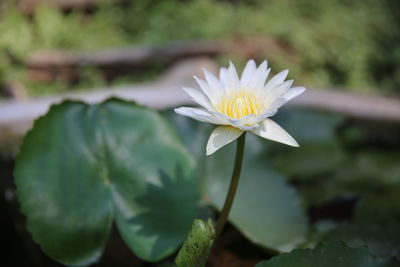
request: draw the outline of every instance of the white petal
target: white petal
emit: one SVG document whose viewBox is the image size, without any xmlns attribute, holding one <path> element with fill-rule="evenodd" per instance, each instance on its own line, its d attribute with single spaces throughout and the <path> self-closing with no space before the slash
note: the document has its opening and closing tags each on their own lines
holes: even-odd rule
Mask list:
<svg viewBox="0 0 400 267">
<path fill-rule="evenodd" d="M 268 65 L 267 61 L 263 61 L 254 73 L 249 84 L 250 87 L 256 89 L 260 88 L 260 89 L 264 87 L 265 82 L 269 74 L 270 70 L 271 69 L 267 69 Z"/>
<path fill-rule="evenodd" d="M 254 133 L 264 138 L 268 139 L 285 144 L 296 147 L 300 146 L 299 145 L 291 135 L 290 135 L 282 128 L 276 123 L 273 121 L 269 119 L 265 119 L 264 121 L 260 123 L 260 126 L 256 129 L 252 131 Z"/>
<path fill-rule="evenodd" d="M 253 74 L 256 69 L 256 64 L 254 60 L 252 59 L 248 61 L 245 67 L 241 76 L 241 83 L 244 87 L 248 83 Z"/>
<path fill-rule="evenodd" d="M 205 110 L 197 108 L 184 107 L 180 107 L 175 109 L 175 112 L 181 115 L 189 117 L 202 122 L 205 122 L 213 124 L 223 125 L 227 125 L 228 123 L 216 117 L 211 113 Z"/>
<path fill-rule="evenodd" d="M 254 114 L 251 114 L 244 116 L 239 119 L 233 119 L 228 117 L 228 120 L 231 125 L 244 131 L 248 131 L 256 129 L 259 126 L 257 122 L 256 124 L 255 118 L 256 118 Z"/>
<path fill-rule="evenodd" d="M 252 124 L 251 126 L 247 126 L 231 120 L 230 123 L 233 127 L 237 128 L 243 131 L 251 131 L 259 127 L 259 124 Z"/>
<path fill-rule="evenodd" d="M 281 83 L 285 80 L 288 74 L 288 70 L 284 70 L 273 77 L 269 80 L 265 86 L 265 87 L 267 90 L 275 87 Z"/>
<path fill-rule="evenodd" d="M 190 96 L 191 96 L 194 101 L 203 107 L 209 110 L 214 110 L 214 108 L 211 103 L 209 99 L 203 93 L 198 90 L 191 88 L 183 87 L 183 90 Z"/>
<path fill-rule="evenodd" d="M 267 107 L 271 105 L 279 98 L 283 96 L 286 93 L 293 83 L 293 80 L 289 80 L 278 85 L 265 91 L 265 104 Z"/>
<path fill-rule="evenodd" d="M 224 146 L 230 143 L 239 137 L 239 136 L 244 132 L 240 130 L 230 126 L 220 126 L 213 130 L 211 134 L 207 144 L 206 150 L 206 154 L 207 156 L 212 154 L 219 149 Z"/>
<path fill-rule="evenodd" d="M 227 73 L 228 70 L 226 68 L 222 67 L 221 69 L 220 67 L 220 73 L 219 78 L 221 83 L 223 83 L 223 85 L 226 85 Z"/>
<path fill-rule="evenodd" d="M 206 80 L 211 88 L 214 89 L 219 90 L 217 89 L 222 89 L 222 86 L 219 80 L 213 74 L 208 71 L 204 69 L 203 71 L 205 75 Z"/>
<path fill-rule="evenodd" d="M 229 121 L 231 118 L 224 114 L 216 111 L 208 111 L 217 118 L 218 118 L 222 121 L 225 122 L 224 125 L 228 125 L 229 123 Z"/>
<path fill-rule="evenodd" d="M 212 89 L 208 83 L 203 80 L 198 78 L 199 77 L 194 76 L 195 79 L 201 88 L 204 93 L 210 100 L 213 104 L 217 101 L 218 98 L 222 93 L 221 89 Z"/>
<path fill-rule="evenodd" d="M 226 79 L 225 84 L 226 92 L 233 91 L 240 89 L 240 83 L 238 75 L 235 67 L 233 63 L 230 61 Z"/>
<path fill-rule="evenodd" d="M 298 96 L 303 93 L 306 89 L 307 88 L 301 87 L 292 87 L 294 88 L 290 88 L 282 97 L 286 99 L 286 101 L 288 101 Z"/>
<path fill-rule="evenodd" d="M 288 101 L 301 94 L 306 90 L 304 87 L 295 87 L 287 90 L 283 95 L 278 97 L 270 104 L 269 104 L 267 109 L 262 114 L 257 117 L 257 121 L 259 121 L 272 116 L 276 113 L 279 108 L 288 102 Z M 262 115 L 265 113 L 269 113 L 271 115 L 266 116 Z"/>
<path fill-rule="evenodd" d="M 266 118 L 274 116 L 277 113 L 278 109 L 281 106 L 278 106 L 280 103 L 282 105 L 287 102 L 284 100 L 279 101 L 277 100 L 269 107 L 265 110 L 259 115 L 255 118 L 254 123 L 258 123 L 266 119 Z M 274 104 L 277 103 L 278 105 L 276 105 Z M 284 103 L 281 103 L 282 102 Z"/>
<path fill-rule="evenodd" d="M 217 112 L 213 111 L 208 111 L 217 118 L 224 122 L 225 123 L 221 123 L 221 125 L 230 125 L 234 127 L 242 130 L 245 131 L 253 130 L 259 126 L 256 122 L 254 114 L 246 115 L 239 119 L 233 119 L 222 113 Z"/>
</svg>

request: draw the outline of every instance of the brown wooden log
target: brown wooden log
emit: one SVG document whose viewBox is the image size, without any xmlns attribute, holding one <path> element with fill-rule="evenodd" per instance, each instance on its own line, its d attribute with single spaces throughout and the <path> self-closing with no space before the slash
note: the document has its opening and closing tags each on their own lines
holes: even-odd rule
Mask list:
<svg viewBox="0 0 400 267">
<path fill-rule="evenodd" d="M 92 52 L 54 51 L 45 51 L 34 54 L 28 58 L 26 65 L 27 65 L 28 73 L 31 80 L 41 82 L 51 82 L 58 80 L 69 82 L 79 80 L 80 68 L 89 67 L 98 68 L 104 73 L 106 78 L 111 79 L 119 75 L 133 73 L 144 72 L 155 66 L 167 66 L 181 59 L 193 57 L 201 57 L 205 56 L 212 57 L 223 54 L 236 57 L 245 58 L 256 58 L 270 54 L 281 52 L 290 58 L 292 51 L 274 39 L 266 38 L 252 38 L 224 41 L 196 41 L 174 42 L 158 47 L 133 47 L 122 49 L 115 49 Z"/>
<path fill-rule="evenodd" d="M 400 123 L 400 99 L 395 97 L 390 98 L 376 95 L 366 95 L 353 93 L 346 90 L 315 90 L 309 89 L 302 95 L 292 100 L 289 104 L 294 107 L 304 108 L 321 111 L 327 111 L 332 113 L 339 114 L 352 118 L 363 120 L 372 120 L 393 123 Z"/>
<path fill-rule="evenodd" d="M 109 79 L 122 74 L 145 71 L 152 67 L 162 65 L 166 66 L 185 58 L 207 56 L 212 57 L 222 53 L 227 50 L 220 42 L 197 41 L 191 42 L 180 42 L 172 43 L 159 47 L 135 47 L 120 49 L 114 49 L 102 51 L 92 52 L 54 51 L 46 51 L 35 54 L 28 58 L 26 65 L 30 79 L 34 81 L 45 82 L 51 82 L 58 80 L 68 82 L 78 80 L 80 69 L 86 67 L 92 67 L 100 69 L 105 75 Z"/>
<path fill-rule="evenodd" d="M 193 75 L 201 76 L 203 67 L 212 71 L 216 71 L 215 63 L 209 59 L 199 58 L 179 62 L 178 64 L 163 74 L 160 79 L 154 82 L 144 83 L 128 86 L 123 86 L 112 88 L 100 88 L 96 90 L 89 90 L 86 92 L 73 93 L 39 98 L 22 101 L 13 100 L 0 102 L 0 153 L 2 149 L 2 144 L 12 144 L 11 147 L 16 148 L 14 144 L 18 145 L 22 136 L 30 129 L 34 120 L 38 117 L 46 113 L 51 105 L 61 102 L 66 99 L 70 99 L 83 101 L 87 103 L 97 103 L 111 97 L 117 97 L 122 99 L 131 100 L 143 105 L 158 109 L 164 109 L 188 102 L 188 98 L 181 90 L 182 86 L 195 86 L 194 82 Z"/>
<path fill-rule="evenodd" d="M 193 83 L 192 74 L 197 75 L 201 77 L 201 68 L 208 65 L 209 70 L 212 65 L 204 61 L 197 61 L 193 63 L 185 63 L 168 74 L 163 76 L 158 82 L 152 83 L 146 83 L 130 86 L 114 88 L 106 88 L 102 90 L 91 90 L 87 92 L 68 94 L 19 102 L 13 101 L 0 103 L 0 132 L 6 128 L 14 128 L 19 132 L 23 133 L 30 125 L 35 118 L 46 113 L 50 105 L 57 103 L 65 99 L 75 99 L 90 103 L 100 102 L 110 97 L 118 97 L 123 99 L 136 101 L 136 102 L 153 108 L 160 109 L 170 108 L 185 105 L 193 105 L 193 101 L 185 94 L 181 88 L 183 86 L 188 86 L 199 87 Z M 306 109 L 329 112 L 360 120 L 368 120 L 385 122 L 390 123 L 400 123 L 400 99 L 369 95 L 363 95 L 351 93 L 345 91 L 308 89 L 305 93 L 287 104 L 288 107 L 292 107 Z"/>
<path fill-rule="evenodd" d="M 11 101 L 0 103 L 0 144 L 8 142 L 3 139 L 15 136 L 22 136 L 31 126 L 34 119 L 46 113 L 51 105 L 67 99 L 75 99 L 90 103 L 96 103 L 111 97 L 117 97 L 128 100 L 132 100 L 138 103 L 158 109 L 171 108 L 184 105 L 193 105 L 193 101 L 184 93 L 181 87 L 186 86 L 198 88 L 193 82 L 192 74 L 202 77 L 201 69 L 205 68 L 216 71 L 216 65 L 208 59 L 192 59 L 180 63 L 165 74 L 157 82 L 139 84 L 130 86 L 97 90 L 35 99 L 24 101 Z M 304 94 L 289 102 L 286 106 L 321 111 L 327 111 L 336 114 L 341 114 L 347 117 L 359 120 L 374 121 L 396 124 L 400 124 L 400 99 L 371 95 L 364 95 L 347 92 L 343 90 L 318 90 L 308 89 Z"/>
</svg>

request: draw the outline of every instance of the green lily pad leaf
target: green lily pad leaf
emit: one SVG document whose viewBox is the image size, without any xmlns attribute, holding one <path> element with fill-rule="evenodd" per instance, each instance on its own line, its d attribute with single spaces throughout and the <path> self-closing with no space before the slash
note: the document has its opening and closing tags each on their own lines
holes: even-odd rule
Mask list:
<svg viewBox="0 0 400 267">
<path fill-rule="evenodd" d="M 242 173 L 236 196 L 229 219 L 243 234 L 255 243 L 272 250 L 289 251 L 304 240 L 307 230 L 307 221 L 305 213 L 300 204 L 300 200 L 295 190 L 287 184 L 283 176 L 274 171 L 268 163 L 266 152 L 268 144 L 258 137 L 250 133 L 246 137 L 245 153 Z M 209 125 L 169 113 L 171 120 L 177 127 L 182 138 L 194 155 L 198 156 L 198 161 L 201 165 L 200 174 L 203 178 L 203 200 L 216 208 L 221 209 L 228 190 L 234 160 L 235 144 L 228 145 L 209 157 L 205 157 L 205 145 L 212 129 Z"/>
<path fill-rule="evenodd" d="M 325 245 L 320 245 L 313 249 L 297 249 L 289 253 L 280 255 L 273 258 L 271 260 L 262 262 L 256 265 L 256 267 L 309 267 L 313 266 L 318 267 L 338 267 L 336 266 L 345 267 L 392 267 L 397 266 L 400 264 L 394 260 L 388 259 L 382 259 L 376 258 L 370 255 L 366 247 L 354 248 L 350 248 L 341 242 L 335 242 Z"/>
<path fill-rule="evenodd" d="M 352 166 L 353 169 L 357 170 L 357 175 L 366 178 L 370 178 L 375 180 L 379 180 L 383 184 L 390 186 L 398 186 L 400 178 L 400 165 L 399 167 L 400 156 L 397 151 L 376 151 L 372 150 L 370 151 L 366 151 L 359 155 L 358 156 Z"/>
<path fill-rule="evenodd" d="M 305 179 L 313 177 L 317 174 L 326 173 L 336 169 L 347 160 L 346 156 L 338 141 L 336 134 L 336 130 L 343 121 L 342 117 L 321 113 L 306 111 L 301 111 L 291 112 L 283 110 L 277 114 L 277 121 L 281 122 L 281 126 L 294 136 L 299 143 L 301 147 L 297 149 L 279 146 L 274 153 L 271 158 L 278 170 L 288 176 Z"/>
<path fill-rule="evenodd" d="M 310 144 L 302 145 L 300 149 L 295 149 L 291 151 L 287 151 L 284 153 L 280 153 L 274 157 L 276 169 L 289 176 L 300 178 L 304 180 L 315 178 L 315 175 L 325 174 L 333 171 L 337 169 L 345 163 L 346 163 L 347 157 L 337 142 L 324 145 L 312 145 Z M 318 161 L 318 165 L 314 163 Z"/>
<path fill-rule="evenodd" d="M 246 144 L 242 174 L 233 206 L 228 220 L 234 225 L 247 237 L 253 242 L 267 248 L 284 252 L 292 250 L 294 247 L 304 241 L 307 230 L 307 220 L 295 190 L 287 184 L 283 176 L 273 171 L 268 165 L 266 158 L 262 154 L 254 153 L 258 147 L 262 146 L 261 141 L 255 136 L 248 134 Z M 221 210 L 228 190 L 230 180 L 231 170 L 234 159 L 235 149 L 234 144 L 223 148 L 212 156 L 207 158 L 206 165 L 207 172 L 205 176 L 207 189 L 205 199 L 209 200 L 210 204 Z"/>
<path fill-rule="evenodd" d="M 344 240 L 350 247 L 368 246 L 369 249 L 374 256 L 383 257 L 395 257 L 400 258 L 400 235 L 399 222 L 392 222 L 381 224 L 370 222 L 359 222 L 347 223 L 342 223 L 338 225 L 332 230 L 324 233 L 320 239 L 327 241 L 333 241 Z"/>
<path fill-rule="evenodd" d="M 184 239 L 196 214 L 198 195 L 197 178 L 193 175 L 194 161 L 185 149 L 168 123 L 156 112 L 129 102 L 112 99 L 100 104 L 92 105 L 69 101 L 52 107 L 48 114 L 36 121 L 34 127 L 27 135 L 18 157 L 15 172 L 17 191 L 23 213 L 27 216 L 27 226 L 36 241 L 48 255 L 65 264 L 72 265 L 85 265 L 95 262 L 101 255 L 108 237 L 113 219 L 116 215 L 117 226 L 123 238 L 136 255 L 148 261 L 156 261 L 173 253 Z"/>
<path fill-rule="evenodd" d="M 334 141 L 336 138 L 336 128 L 345 121 L 341 116 L 310 111 L 296 110 L 294 113 L 293 110 L 282 109 L 273 119 L 277 121 L 285 129 L 302 145 L 310 143 L 313 144 L 325 144 Z"/>
<path fill-rule="evenodd" d="M 182 171 L 178 170 L 174 180 L 164 174 L 161 175 L 161 185 L 148 184 L 146 193 L 135 199 L 135 202 L 140 205 L 140 212 L 135 211 L 138 209 L 131 205 L 124 205 L 125 209 L 119 209 L 116 214 L 116 221 L 120 231 L 124 239 L 130 246 L 135 253 L 148 261 L 154 261 L 159 260 L 173 253 L 183 242 L 185 237 L 182 233 L 186 234 L 189 229 L 191 224 L 197 213 L 197 203 L 199 199 L 198 186 L 197 179 L 188 179 L 182 175 Z"/>
<path fill-rule="evenodd" d="M 373 255 L 381 257 L 387 257 L 392 256 L 400 258 L 400 228 L 398 227 L 400 223 L 400 208 L 398 204 L 398 200 L 400 195 L 400 191 L 398 186 L 392 186 L 391 190 L 387 189 L 384 195 L 380 194 L 365 197 L 357 204 L 353 221 L 341 223 L 335 225 L 320 235 L 319 239 L 332 241 L 333 240 L 344 240 L 350 247 L 355 247 L 363 245 L 367 245 Z"/>
</svg>

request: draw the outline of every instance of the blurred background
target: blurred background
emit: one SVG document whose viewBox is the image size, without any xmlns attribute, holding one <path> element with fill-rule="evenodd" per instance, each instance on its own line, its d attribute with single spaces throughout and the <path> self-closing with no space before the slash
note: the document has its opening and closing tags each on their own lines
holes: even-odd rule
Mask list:
<svg viewBox="0 0 400 267">
<path fill-rule="evenodd" d="M 282 173 L 299 192 L 310 221 L 310 241 L 340 238 L 354 245 L 371 245 L 375 255 L 400 257 L 400 209 L 398 203 L 400 191 L 400 2 L 395 0 L 331 1 L 299 0 L 30 0 L 0 0 L 0 235 L 3 266 L 58 266 L 55 262 L 46 257 L 33 242 L 25 229 L 24 218 L 19 211 L 12 174 L 18 148 L 33 119 L 45 112 L 50 104 L 59 101 L 62 95 L 93 101 L 113 95 L 122 96 L 165 111 L 190 100 L 181 93 L 180 87 L 191 85 L 193 73 L 199 75 L 202 66 L 216 71 L 218 65 L 226 65 L 229 59 L 234 61 L 240 71 L 248 59 L 267 60 L 275 73 L 288 68 L 295 83 L 312 89 L 287 108 L 297 111 L 278 114 L 277 120 L 304 145 L 301 150 L 289 151 L 273 145 L 268 155 L 272 168 Z M 133 257 L 116 234 L 114 234 L 101 264 L 122 264 L 129 262 L 135 266 L 148 266 Z M 238 266 L 245 266 L 233 249 L 221 253 L 239 261 Z M 157 97 L 161 91 L 166 97 Z"/>
<path fill-rule="evenodd" d="M 35 69 L 46 67 L 43 53 L 38 59 L 37 53 L 51 50 L 64 51 L 90 52 L 113 48 L 121 49 L 136 46 L 160 46 L 175 42 L 213 40 L 224 41 L 237 46 L 229 57 L 236 61 L 244 62 L 250 56 L 262 59 L 267 58 L 276 71 L 290 67 L 292 77 L 296 77 L 296 82 L 312 87 L 324 87 L 339 86 L 351 91 L 393 94 L 400 89 L 400 49 L 398 43 L 400 39 L 400 29 L 399 6 L 395 0 L 344 1 L 340 0 L 324 1 L 301 0 L 297 1 L 283 0 L 260 1 L 254 0 L 233 0 L 229 1 L 199 0 L 130 1 L 123 0 L 1 0 L 0 81 L 5 95 L 4 86 L 14 81 L 20 84 L 30 97 L 72 90 L 153 79 L 166 67 L 155 59 L 143 64 L 146 70 L 139 74 L 133 71 L 121 72 L 112 77 L 105 77 L 97 65 L 86 64 L 79 72 L 79 78 L 63 75 L 35 73 Z M 219 62 L 226 64 L 226 54 L 214 52 Z M 68 62 L 58 62 L 59 68 L 68 67 Z"/>
</svg>

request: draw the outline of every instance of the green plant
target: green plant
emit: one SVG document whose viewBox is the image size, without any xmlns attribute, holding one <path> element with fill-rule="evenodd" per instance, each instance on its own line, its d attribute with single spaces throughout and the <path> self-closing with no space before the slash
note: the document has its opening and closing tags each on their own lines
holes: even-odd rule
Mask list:
<svg viewBox="0 0 400 267">
<path fill-rule="evenodd" d="M 161 262 L 176 252 L 183 243 L 175 262 L 178 267 L 203 266 L 211 248 L 227 220 L 252 242 L 265 249 L 268 255 L 283 253 L 258 266 L 293 266 L 297 263 L 306 266 L 313 262 L 323 266 L 364 266 L 366 261 L 371 266 L 395 266 L 398 262 L 387 257 L 399 256 L 398 225 L 400 218 L 396 201 L 400 193 L 398 155 L 371 150 L 367 153 L 354 149 L 359 141 L 368 138 L 365 133 L 353 125 L 346 125 L 346 120 L 337 116 L 302 111 L 290 112 L 281 110 L 275 119 L 292 133 L 304 147 L 295 151 L 249 134 L 244 152 L 244 133 L 239 139 L 235 166 L 231 181 L 238 181 L 241 165 L 243 160 L 243 178 L 239 186 L 234 182 L 229 188 L 229 197 L 224 201 L 228 189 L 230 169 L 226 168 L 233 160 L 233 147 L 219 140 L 212 144 L 220 150 L 210 158 L 205 159 L 204 147 L 215 137 L 209 126 L 168 112 L 163 114 L 130 102 L 110 98 L 103 103 L 88 105 L 81 102 L 69 101 L 53 106 L 47 114 L 37 120 L 25 139 L 18 157 L 14 175 L 22 211 L 27 217 L 27 226 L 34 239 L 49 256 L 66 265 L 88 265 L 97 261 L 102 255 L 113 222 L 127 245 L 136 256 L 150 262 Z M 223 102 L 232 101 L 225 111 L 234 130 L 259 132 L 249 126 L 260 127 L 261 123 L 240 125 L 233 116 L 255 107 L 253 102 L 246 103 L 246 94 L 234 94 L 235 98 L 216 98 Z M 237 84 L 232 65 L 228 70 L 222 68 L 220 81 L 207 74 L 208 86 L 226 93 L 242 88 L 243 83 Z M 287 86 L 282 73 L 273 79 L 277 84 L 267 90 L 279 104 L 301 90 Z M 226 117 L 209 117 L 220 115 L 195 108 L 185 108 L 192 117 L 224 124 Z M 273 140 L 293 142 L 281 129 L 266 127 L 270 132 L 263 136 Z M 319 212 L 337 204 L 343 210 L 348 210 L 345 220 Z M 209 218 L 213 219 L 213 212 L 205 216 L 199 215 L 206 205 L 222 212 L 215 230 Z M 252 69 L 254 61 L 247 64 L 253 80 L 259 82 L 266 67 L 265 62 L 257 69 Z M 192 89 L 185 90 L 203 105 L 215 105 L 214 95 L 203 98 Z M 199 81 L 203 90 L 207 93 L 207 84 Z M 237 189 L 235 205 L 230 205 Z M 331 242 L 345 240 L 346 244 Z M 315 246 L 322 241 L 330 243 Z M 369 245 L 369 248 L 351 248 Z M 267 95 L 259 100 L 268 101 Z M 297 249 L 317 246 L 312 249 Z M 338 199 L 346 200 L 343 205 Z"/>
</svg>

